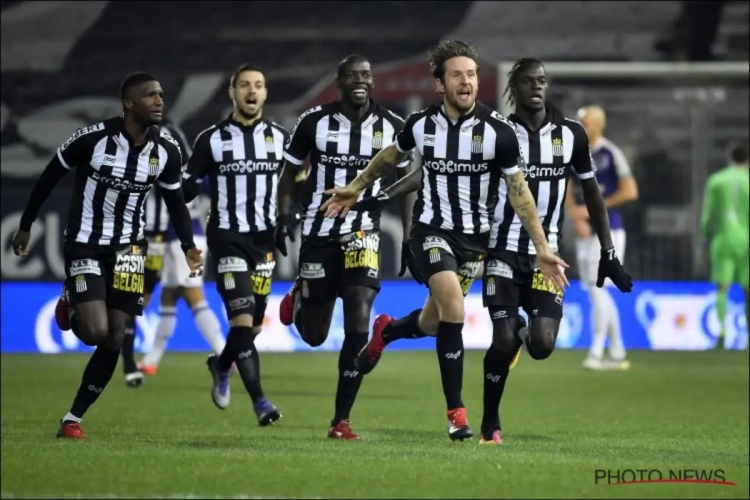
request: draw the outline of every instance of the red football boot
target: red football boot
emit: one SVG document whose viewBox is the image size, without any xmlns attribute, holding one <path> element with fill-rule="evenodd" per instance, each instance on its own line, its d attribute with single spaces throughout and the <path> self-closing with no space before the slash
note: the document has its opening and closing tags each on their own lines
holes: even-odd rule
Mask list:
<svg viewBox="0 0 750 500">
<path fill-rule="evenodd" d="M 82 440 L 86 439 L 84 432 L 79 423 L 70 421 L 62 422 L 57 434 L 57 438 L 73 439 Z"/>
<path fill-rule="evenodd" d="M 292 325 L 294 321 L 294 295 L 298 287 L 298 279 L 297 279 L 282 300 L 279 307 L 279 317 L 282 324 L 286 326 Z"/>
<path fill-rule="evenodd" d="M 58 328 L 63 331 L 67 331 L 71 329 L 70 324 L 70 318 L 69 314 L 70 308 L 66 289 L 63 283 L 63 289 L 55 309 L 55 317 Z"/>
<path fill-rule="evenodd" d="M 360 352 L 357 359 L 357 367 L 363 375 L 370 373 L 375 367 L 379 361 L 385 347 L 386 343 L 383 337 L 383 332 L 387 326 L 391 324 L 395 319 L 386 314 L 381 314 L 376 317 L 373 326 L 373 333 L 371 338 L 364 348 Z"/>
<path fill-rule="evenodd" d="M 479 444 L 486 444 L 499 445 L 503 443 L 500 431 L 491 429 L 482 429 L 480 436 Z"/>
<path fill-rule="evenodd" d="M 451 440 L 464 440 L 472 437 L 473 433 L 468 421 L 465 408 L 457 408 L 452 410 L 448 410 L 446 414 L 448 419 L 448 434 Z"/>
<path fill-rule="evenodd" d="M 351 428 L 348 419 L 343 419 L 345 420 L 341 420 L 330 428 L 328 433 L 328 437 L 333 439 L 354 440 L 360 440 L 361 436 L 355 433 Z"/>
</svg>

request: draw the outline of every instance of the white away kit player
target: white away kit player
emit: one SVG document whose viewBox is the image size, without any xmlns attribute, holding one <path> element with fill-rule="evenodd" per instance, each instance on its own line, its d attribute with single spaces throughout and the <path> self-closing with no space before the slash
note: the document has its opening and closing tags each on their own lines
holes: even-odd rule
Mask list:
<svg viewBox="0 0 750 500">
<path fill-rule="evenodd" d="M 588 356 L 583 364 L 585 368 L 594 370 L 613 369 L 627 370 L 630 366 L 623 342 L 618 309 L 608 289 L 612 284 L 608 278 L 603 288 L 597 288 L 596 283 L 601 250 L 599 241 L 589 222 L 589 216 L 581 194 L 580 185 L 576 183 L 568 193 L 566 204 L 576 232 L 576 256 L 582 284 L 589 293 L 592 311 L 592 341 Z M 578 116 L 588 135 L 592 157 L 596 165 L 596 178 L 601 190 L 607 208 L 613 242 L 618 256 L 624 260 L 626 238 L 622 217 L 619 211 L 621 205 L 636 200 L 638 196 L 637 185 L 626 158 L 618 146 L 603 136 L 606 123 L 606 114 L 600 106 L 590 106 L 579 110 Z M 609 358 L 604 357 L 605 344 L 609 339 Z"/>
</svg>

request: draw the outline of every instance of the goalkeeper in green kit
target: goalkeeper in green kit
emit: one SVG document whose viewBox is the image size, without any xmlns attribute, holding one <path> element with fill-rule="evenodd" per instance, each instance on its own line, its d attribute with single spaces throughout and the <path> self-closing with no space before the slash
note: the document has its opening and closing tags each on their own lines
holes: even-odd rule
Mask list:
<svg viewBox="0 0 750 500">
<path fill-rule="evenodd" d="M 744 141 L 739 144 L 732 146 L 729 151 L 731 164 L 709 176 L 706 187 L 700 223 L 700 233 L 704 242 L 710 241 L 710 253 L 711 281 L 718 285 L 717 306 L 717 314 L 721 325 L 717 348 L 722 347 L 724 343 L 725 323 L 728 290 L 733 283 L 741 284 L 745 294 L 745 311 L 748 316 L 750 269 L 748 264 L 750 239 L 749 211 L 750 185 L 750 171 L 748 167 L 748 142 Z M 750 325 L 750 317 L 746 324 Z"/>
</svg>

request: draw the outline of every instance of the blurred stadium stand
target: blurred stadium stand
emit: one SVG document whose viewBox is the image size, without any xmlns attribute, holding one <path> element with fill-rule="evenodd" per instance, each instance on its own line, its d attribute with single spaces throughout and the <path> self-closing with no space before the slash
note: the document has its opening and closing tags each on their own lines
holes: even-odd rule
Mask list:
<svg viewBox="0 0 750 500">
<path fill-rule="evenodd" d="M 2 2 L 2 197 L 3 279 L 58 279 L 62 271 L 59 239 L 67 210 L 70 175 L 47 203 L 41 220 L 45 227 L 45 243 L 35 246 L 36 267 L 32 270 L 28 259 L 22 270 L 9 252 L 9 240 L 33 182 L 57 147 L 78 127 L 119 113 L 118 86 L 125 73 L 136 70 L 155 72 L 165 88 L 168 112 L 191 138 L 230 111 L 226 90 L 229 72 L 244 60 L 266 68 L 270 82 L 266 115 L 290 127 L 305 108 L 337 96 L 332 84 L 336 63 L 350 52 L 364 53 L 376 66 L 376 98 L 401 114 L 435 100 L 434 85 L 423 57 L 426 48 L 445 37 L 460 37 L 472 41 L 485 59 L 479 99 L 499 108 L 497 62 L 531 55 L 547 61 L 652 61 L 690 56 L 687 33 L 698 19 L 686 13 L 686 3 L 673 1 L 649 2 L 540 2 L 175 2 Z M 697 244 L 689 228 L 671 222 L 676 213 L 700 204 L 698 190 L 708 173 L 724 165 L 724 148 L 730 139 L 748 136 L 748 82 L 718 78 L 685 80 L 558 78 L 552 73 L 553 101 L 571 117 L 582 104 L 599 103 L 609 112 L 608 136 L 625 149 L 640 183 L 641 201 L 624 209 L 629 233 L 627 263 L 635 277 L 643 279 L 697 279 L 705 277 L 694 265 Z M 747 60 L 748 3 L 723 1 L 709 45 L 714 59 Z M 397 271 L 400 225 L 392 212 L 385 227 L 383 276 L 392 279 Z M 279 278 L 292 279 L 295 265 L 290 261 L 277 268 Z M 572 263 L 571 234 L 567 232 L 564 256 Z"/>
</svg>

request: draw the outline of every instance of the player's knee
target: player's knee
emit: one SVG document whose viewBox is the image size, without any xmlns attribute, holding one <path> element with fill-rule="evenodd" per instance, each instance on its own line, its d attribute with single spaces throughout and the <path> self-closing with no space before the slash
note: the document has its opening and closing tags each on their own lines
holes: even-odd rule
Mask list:
<svg viewBox="0 0 750 500">
<path fill-rule="evenodd" d="M 243 313 L 235 316 L 229 319 L 230 328 L 233 327 L 243 327 L 252 328 L 253 324 L 253 318 L 252 314 Z"/>
<path fill-rule="evenodd" d="M 122 346 L 124 338 L 124 331 L 120 330 L 120 331 L 109 333 L 100 345 L 104 348 L 108 350 L 119 350 Z"/>
<path fill-rule="evenodd" d="M 436 302 L 433 297 L 429 297 L 418 317 L 418 326 L 420 331 L 426 335 L 434 337 L 436 336 L 440 321 Z"/>
<path fill-rule="evenodd" d="M 465 320 L 464 305 L 464 299 L 462 291 L 455 273 L 448 271 L 443 271 L 437 273 L 431 277 L 428 282 L 433 297 L 437 305 L 439 320 L 442 322 L 457 323 L 461 323 Z"/>
<path fill-rule="evenodd" d="M 179 296 L 178 290 L 169 288 L 164 288 L 161 293 L 160 298 L 160 306 L 176 306 Z"/>
<path fill-rule="evenodd" d="M 377 293 L 375 289 L 360 286 L 346 288 L 343 295 L 344 329 L 345 332 L 355 332 L 360 333 L 369 331 L 369 323 L 372 304 Z"/>
<path fill-rule="evenodd" d="M 517 336 L 517 332 L 520 322 L 517 316 L 512 317 L 508 317 L 506 308 L 497 308 L 491 307 L 490 312 L 492 319 L 493 328 L 492 347 L 501 352 L 508 353 L 516 351 L 520 345 L 520 341 Z"/>
<path fill-rule="evenodd" d="M 440 321 L 450 323 L 463 323 L 465 319 L 465 313 L 463 300 L 457 302 L 452 302 L 441 308 L 440 313 Z"/>
<path fill-rule="evenodd" d="M 309 346 L 314 348 L 320 346 L 327 340 L 329 325 L 318 320 L 318 318 L 312 317 L 305 315 L 303 318 L 303 328 L 298 330 L 302 338 Z"/>
<path fill-rule="evenodd" d="M 310 328 L 305 328 L 304 333 L 300 331 L 302 339 L 311 347 L 314 348 L 321 346 L 327 339 L 328 331 L 322 331 L 318 329 Z"/>
<path fill-rule="evenodd" d="M 86 345 L 90 347 L 97 346 L 103 343 L 107 338 L 109 334 L 106 315 L 102 316 L 86 315 L 76 314 L 77 327 L 75 332 L 80 340 Z"/>
<path fill-rule="evenodd" d="M 420 331 L 426 335 L 436 337 L 440 319 L 437 314 L 431 315 L 425 314 L 423 310 L 418 319 L 418 326 Z"/>
<path fill-rule="evenodd" d="M 527 349 L 531 357 L 536 360 L 542 360 L 547 358 L 551 355 L 555 348 L 556 338 L 558 333 L 560 321 L 549 318 L 535 318 L 531 324 L 529 332 L 529 340 L 527 344 Z"/>
</svg>

